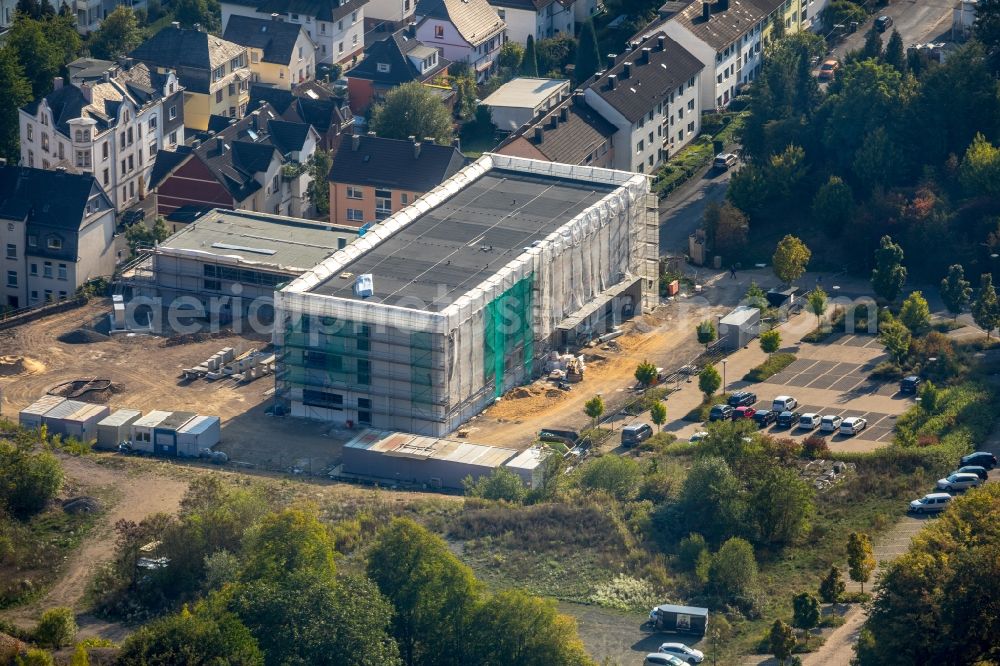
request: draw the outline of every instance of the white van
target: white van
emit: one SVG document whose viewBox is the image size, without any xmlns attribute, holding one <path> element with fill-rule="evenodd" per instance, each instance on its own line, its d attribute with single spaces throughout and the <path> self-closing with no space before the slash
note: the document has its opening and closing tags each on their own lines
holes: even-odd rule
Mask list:
<svg viewBox="0 0 1000 666">
<path fill-rule="evenodd" d="M 822 417 L 820 425 L 820 430 L 823 432 L 837 432 L 843 422 L 843 418 L 837 415 L 827 415 Z"/>
<path fill-rule="evenodd" d="M 777 396 L 772 403 L 771 411 L 779 413 L 786 411 L 793 411 L 798 405 L 796 399 L 790 396 Z"/>
</svg>

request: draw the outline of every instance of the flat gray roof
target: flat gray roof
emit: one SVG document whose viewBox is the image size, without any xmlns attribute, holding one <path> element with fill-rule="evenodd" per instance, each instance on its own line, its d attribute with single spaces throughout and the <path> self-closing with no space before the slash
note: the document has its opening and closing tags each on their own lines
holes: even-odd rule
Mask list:
<svg viewBox="0 0 1000 666">
<path fill-rule="evenodd" d="M 204 254 L 206 258 L 223 256 L 237 259 L 239 263 L 256 264 L 262 269 L 298 276 L 321 262 L 338 250 L 338 239 L 347 237 L 350 243 L 357 237 L 358 229 L 332 226 L 325 223 L 298 218 L 245 211 L 214 209 L 159 244 L 159 249 L 168 254 Z"/>
<path fill-rule="evenodd" d="M 364 300 L 436 312 L 440 312 L 518 256 L 535 241 L 543 239 L 618 188 L 615 184 L 530 174 L 525 172 L 493 168 L 441 204 L 431 209 L 310 290 L 313 293 L 360 301 L 353 291 L 356 277 L 365 273 L 373 276 L 374 295 Z"/>
<path fill-rule="evenodd" d="M 521 77 L 516 78 L 501 86 L 481 102 L 488 106 L 533 108 L 559 92 L 559 90 L 569 91 L 569 81 L 565 79 L 554 79 Z"/>
</svg>

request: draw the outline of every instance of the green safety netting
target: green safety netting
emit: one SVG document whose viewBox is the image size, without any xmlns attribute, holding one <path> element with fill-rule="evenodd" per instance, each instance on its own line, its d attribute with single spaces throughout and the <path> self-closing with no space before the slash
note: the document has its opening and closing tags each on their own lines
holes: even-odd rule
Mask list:
<svg viewBox="0 0 1000 666">
<path fill-rule="evenodd" d="M 487 304 L 484 310 L 484 380 L 488 385 L 492 379 L 496 396 L 500 397 L 505 389 L 504 380 L 506 364 L 509 358 L 520 358 L 526 371 L 530 376 L 533 355 L 532 297 L 533 293 L 533 274 L 529 274 Z"/>
</svg>

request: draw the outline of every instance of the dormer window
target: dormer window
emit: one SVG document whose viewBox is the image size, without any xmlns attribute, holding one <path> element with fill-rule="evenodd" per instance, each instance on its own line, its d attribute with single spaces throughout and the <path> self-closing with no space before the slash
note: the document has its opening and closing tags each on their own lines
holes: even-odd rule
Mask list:
<svg viewBox="0 0 1000 666">
<path fill-rule="evenodd" d="M 62 249 L 63 245 L 61 238 L 56 236 L 50 236 L 47 240 L 47 245 L 48 249 L 54 250 L 58 250 Z"/>
<path fill-rule="evenodd" d="M 379 62 L 377 65 L 377 71 L 381 73 L 389 73 L 391 68 L 389 63 L 385 63 Z"/>
</svg>

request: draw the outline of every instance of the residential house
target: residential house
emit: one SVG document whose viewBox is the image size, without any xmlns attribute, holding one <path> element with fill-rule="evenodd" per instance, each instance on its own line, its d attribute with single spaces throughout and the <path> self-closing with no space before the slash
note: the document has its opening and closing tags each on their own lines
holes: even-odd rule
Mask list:
<svg viewBox="0 0 1000 666">
<path fill-rule="evenodd" d="M 568 97 L 570 92 L 570 81 L 562 79 L 519 77 L 507 82 L 483 100 L 482 104 L 489 108 L 494 125 L 501 131 L 511 132 L 557 105 L 564 99 Z"/>
<path fill-rule="evenodd" d="M 604 7 L 603 3 L 598 0 L 575 0 L 574 5 L 574 9 L 575 19 L 577 23 L 583 23 L 597 14 Z"/>
<path fill-rule="evenodd" d="M 227 29 L 230 18 L 235 15 L 263 18 L 268 18 L 277 13 L 285 22 L 304 26 L 307 36 L 316 44 L 316 64 L 329 64 L 351 65 L 362 55 L 364 47 L 364 19 L 367 0 L 222 0 L 221 7 L 223 30 Z"/>
<path fill-rule="evenodd" d="M 598 114 L 586 104 L 584 92 L 578 91 L 551 109 L 543 111 L 530 122 L 523 125 L 509 136 L 492 152 L 519 157 L 583 166 L 591 166 L 610 169 L 614 167 L 614 138 L 618 128 Z"/>
<path fill-rule="evenodd" d="M 70 66 L 77 84 L 64 84 L 61 78 L 55 79 L 55 89 L 48 95 L 21 108 L 19 114 L 21 165 L 45 169 L 64 169 L 72 173 L 92 173 L 110 197 L 116 210 L 122 211 L 148 194 L 150 176 L 157 151 L 162 148 L 174 149 L 185 142 L 184 97 L 185 91 L 172 70 L 153 70 L 143 63 L 98 61 L 106 64 L 103 68 L 91 63 L 89 69 Z"/>
<path fill-rule="evenodd" d="M 412 23 L 416 7 L 417 0 L 369 0 L 365 7 L 365 32 L 367 33 L 373 30 L 391 31 Z"/>
<path fill-rule="evenodd" d="M 75 17 L 77 30 L 81 35 L 86 35 L 98 29 L 105 18 L 119 5 L 124 5 L 136 10 L 147 10 L 147 0 L 65 0 L 57 1 L 53 0 L 50 4 L 54 6 L 57 11 L 70 14 Z M 15 4 L 9 0 L 3 0 L 0 7 L 5 7 L 8 3 Z M 13 9 L 8 15 L 13 16 Z"/>
<path fill-rule="evenodd" d="M 507 35 L 509 40 L 525 44 L 529 35 L 538 40 L 554 37 L 561 34 L 574 36 L 576 19 L 575 0 L 488 0 L 499 16 L 507 25 Z"/>
<path fill-rule="evenodd" d="M 356 135 L 341 136 L 341 145 L 334 154 L 332 167 L 329 173 L 330 191 L 330 225 L 363 227 L 385 219 L 440 184 L 464 166 L 465 160 L 457 145 L 438 145 L 429 140 L 402 140 L 379 137 L 369 134 L 364 136 Z"/>
<path fill-rule="evenodd" d="M 386 93 L 401 84 L 415 81 L 426 84 L 446 73 L 450 61 L 441 57 L 438 49 L 423 44 L 415 38 L 415 33 L 410 27 L 391 34 L 389 38 L 375 42 L 366 49 L 364 60 L 346 73 L 351 110 L 356 114 L 363 115 L 371 104 L 383 101 Z"/>
<path fill-rule="evenodd" d="M 243 118 L 249 98 L 249 85 L 252 75 L 249 65 L 249 55 L 246 47 L 196 29 L 181 29 L 176 21 L 169 27 L 162 29 L 134 50 L 129 56 L 144 63 L 159 73 L 171 69 L 175 70 L 179 83 L 185 87 L 184 106 L 185 125 L 193 130 L 207 131 L 211 115 Z"/>
<path fill-rule="evenodd" d="M 307 216 L 309 206 L 306 195 L 310 177 L 305 166 L 319 142 L 319 134 L 310 125 L 281 120 L 273 108 L 265 104 L 208 139 L 190 147 L 184 147 L 174 152 L 162 151 L 158 154 L 151 181 L 156 189 L 156 207 L 158 215 L 169 216 L 179 208 L 208 210 L 213 208 L 242 209 L 278 215 Z"/>
<path fill-rule="evenodd" d="M 486 0 L 420 0 L 417 10 L 416 37 L 421 43 L 440 49 L 444 58 L 453 62 L 466 62 L 474 71 L 478 81 L 483 81 L 495 71 L 500 49 L 506 38 L 506 24 Z"/>
<path fill-rule="evenodd" d="M 3 165 L 0 169 L 0 248 L 0 305 L 16 309 L 71 297 L 87 280 L 113 274 L 116 263 L 114 239 L 115 225 L 115 209 L 109 197 L 90 173 L 73 174 L 63 170 L 47 170 Z"/>
<path fill-rule="evenodd" d="M 316 130 L 320 137 L 319 149 L 330 151 L 339 145 L 341 134 L 349 132 L 354 123 L 354 117 L 344 98 L 335 96 L 324 86 L 315 80 L 295 87 L 290 91 L 259 85 L 252 86 L 250 108 L 255 109 L 265 102 L 271 105 L 281 119 L 310 125 Z"/>
<path fill-rule="evenodd" d="M 596 76 L 584 91 L 585 100 L 590 107 L 617 128 L 614 139 L 614 161 L 616 169 L 651 173 L 670 156 L 693 140 L 700 131 L 701 109 L 698 92 L 705 67 L 696 57 L 677 42 L 661 33 L 640 42 L 633 50 L 609 64 L 609 68 Z"/>
<path fill-rule="evenodd" d="M 236 15 L 230 18 L 223 36 L 226 40 L 248 47 L 250 68 L 253 75 L 253 81 L 268 84 L 278 88 L 289 89 L 294 85 L 312 79 L 315 74 L 316 61 L 314 44 L 301 25 L 283 22 L 277 14 L 269 18 L 256 18 Z"/>
</svg>

